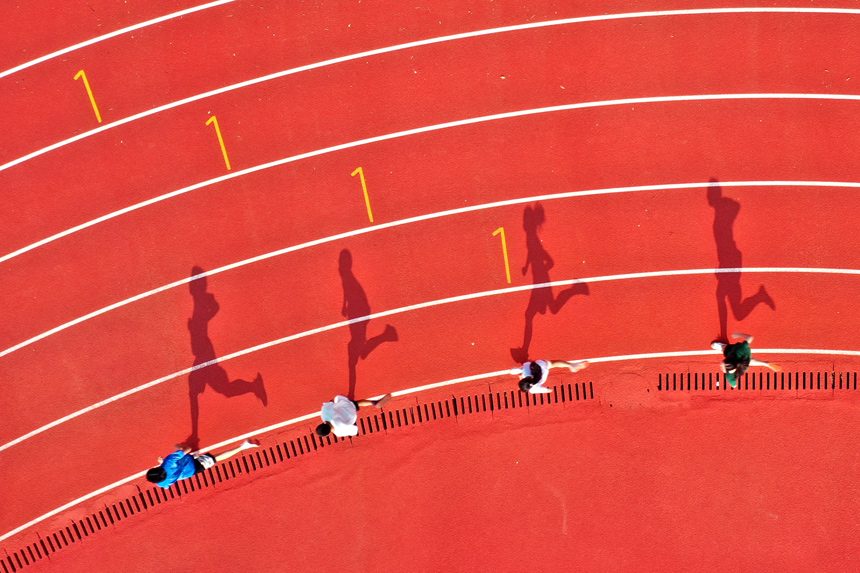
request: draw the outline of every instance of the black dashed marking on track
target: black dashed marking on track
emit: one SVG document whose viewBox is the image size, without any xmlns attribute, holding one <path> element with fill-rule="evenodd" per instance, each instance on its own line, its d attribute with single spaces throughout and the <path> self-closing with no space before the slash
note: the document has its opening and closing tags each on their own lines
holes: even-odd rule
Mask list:
<svg viewBox="0 0 860 573">
<path fill-rule="evenodd" d="M 747 373 L 739 378 L 737 388 L 731 388 L 722 373 L 658 373 L 657 391 L 667 391 L 700 392 L 705 391 L 726 392 L 754 390 L 759 391 L 817 391 L 822 390 L 830 392 L 839 391 L 857 391 L 857 372 L 838 372 L 834 371 L 816 372 L 784 372 L 756 371 Z"/>
</svg>

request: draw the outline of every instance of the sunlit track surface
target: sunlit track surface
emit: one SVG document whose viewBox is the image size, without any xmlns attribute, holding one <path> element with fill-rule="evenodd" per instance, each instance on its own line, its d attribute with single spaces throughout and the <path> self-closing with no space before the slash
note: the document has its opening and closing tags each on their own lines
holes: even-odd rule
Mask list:
<svg viewBox="0 0 860 573">
<path fill-rule="evenodd" d="M 418 7 L 354 4 L 285 7 L 232 0 L 197 5 L 171 0 L 138 12 L 146 17 L 100 22 L 100 33 L 56 32 L 75 40 L 2 65 L 0 105 L 8 110 L 10 130 L 0 148 L 0 180 L 8 192 L 0 257 L 0 299 L 6 313 L 0 332 L 0 372 L 7 384 L 0 444 L 2 573 L 22 568 L 20 548 L 138 487 L 139 473 L 178 441 L 219 451 L 248 436 L 275 441 L 287 430 L 313 427 L 320 403 L 347 392 L 356 399 L 394 392 L 396 405 L 479 388 L 518 394 L 509 369 L 526 359 L 590 359 L 586 372 L 552 371 L 553 380 L 590 384 L 598 399 L 563 422 L 575 438 L 556 460 L 561 474 L 531 489 L 494 479 L 493 470 L 450 467 L 452 472 L 486 474 L 486 491 L 524 491 L 544 516 L 564 515 L 559 527 L 522 521 L 542 540 L 562 532 L 565 550 L 589 557 L 581 515 L 598 529 L 624 523 L 632 537 L 616 539 L 622 561 L 584 561 L 603 568 L 681 563 L 668 547 L 642 558 L 634 541 L 649 536 L 634 516 L 648 513 L 665 530 L 719 528 L 736 548 L 740 531 L 769 563 L 808 571 L 810 557 L 788 557 L 767 540 L 786 539 L 806 553 L 849 525 L 853 504 L 837 515 L 825 501 L 802 522 L 791 514 L 792 500 L 817 500 L 817 492 L 800 487 L 776 499 L 759 493 L 773 478 L 767 459 L 833 459 L 845 456 L 847 435 L 816 446 L 771 442 L 735 443 L 736 457 L 707 462 L 707 450 L 734 439 L 726 427 L 711 441 L 701 432 L 723 423 L 738 426 L 740 436 L 787 435 L 814 410 L 829 430 L 852 421 L 853 394 L 769 395 L 765 390 L 694 394 L 663 391 L 667 373 L 717 374 L 719 356 L 709 345 L 738 331 L 754 334 L 753 356 L 780 364 L 789 380 L 858 370 L 856 289 L 860 286 L 860 258 L 851 241 L 858 186 L 857 46 L 845 41 L 860 16 L 855 4 L 687 7 L 668 0 L 594 8 L 507 4 Z M 605 478 L 630 474 L 633 458 L 614 433 L 629 441 L 647 487 L 650 459 L 671 469 L 664 480 L 693 500 L 703 494 L 682 472 L 752 497 L 714 498 L 728 513 L 754 508 L 750 529 L 723 518 L 654 508 L 687 507 Z M 581 505 L 569 495 L 574 485 L 594 501 L 588 467 L 631 504 L 626 512 Z M 476 418 L 439 425 L 440 448 L 475 429 L 473 444 L 493 436 Z M 532 451 L 538 413 L 525 410 L 507 427 L 512 445 Z M 216 508 L 265 512 L 244 487 L 219 489 Z M 387 446 L 411 458 L 431 453 L 422 436 L 383 436 Z M 327 454 L 333 477 L 367 447 L 358 443 Z M 741 550 L 722 562 L 729 571 L 763 567 L 752 553 Z M 692 536 L 700 564 L 728 556 Z M 198 506 L 190 499 L 172 511 L 167 527 L 177 527 Z M 848 458 L 832 476 L 837 485 L 857 481 Z M 655 444 L 646 438 L 685 421 L 698 421 Z M 326 539 L 360 556 L 348 534 L 331 533 Z M 222 521 L 211 536 L 227 549 L 230 524 Z M 495 520 L 487 508 L 460 504 L 475 519 Z M 398 548 L 435 536 L 404 531 Z M 300 476 L 317 470 L 309 456 L 291 468 Z M 552 551 L 532 562 L 537 569 L 555 567 Z M 833 556 L 834 571 L 850 569 L 849 558 Z M 759 473 L 740 484 L 736 465 Z M 358 499 L 345 479 L 335 478 L 345 496 Z M 163 524 L 167 514 L 158 509 L 145 519 Z M 63 553 L 86 559 L 88 551 L 72 546 Z M 481 559 L 501 571 L 511 562 Z"/>
<path fill-rule="evenodd" d="M 533 109 L 462 120 L 403 131 L 342 144 L 308 152 L 238 171 L 176 190 L 121 209 L 39 241 L 13 252 L 0 257 L 1 263 L 46 244 L 122 215 L 177 196 L 260 171 L 340 151 L 414 135 L 486 122 L 515 118 L 532 115 L 609 106 L 619 106 L 679 102 L 745 100 L 813 100 L 860 101 L 860 95 L 830 94 L 714 94 L 641 98 L 630 98 L 608 101 L 580 103 Z"/>
<path fill-rule="evenodd" d="M 150 26 L 176 18 L 180 18 L 186 15 L 202 10 L 230 3 L 237 0 L 219 0 L 155 18 L 141 23 L 130 26 L 90 39 L 36 58 L 1 72 L 0 73 L 0 79 L 10 75 L 35 65 L 94 44 Z"/>
<path fill-rule="evenodd" d="M 0 542 L 59 513 L 130 482 L 141 477 L 146 472 L 142 471 L 86 495 L 0 536 Z M 592 363 L 609 363 L 623 361 L 635 361 L 671 358 L 694 357 L 713 355 L 713 351 L 693 351 L 668 352 L 619 356 L 593 357 L 584 359 Z M 257 436 L 318 418 L 318 413 L 314 412 L 236 436 L 203 449 L 214 450 Z M 423 392 L 439 388 L 502 377 L 508 371 L 498 371 L 468 376 L 413 388 L 404 389 L 392 392 L 392 396 L 401 396 Z M 860 351 L 854 350 L 804 349 L 761 349 L 757 352 L 761 354 L 793 355 L 860 356 Z"/>
<path fill-rule="evenodd" d="M 315 246 L 397 226 L 486 209 L 558 199 L 608 194 L 669 190 L 700 189 L 708 187 L 706 183 L 692 183 L 690 184 L 656 185 L 609 189 L 577 191 L 530 197 L 462 208 L 367 227 L 285 248 L 218 268 L 153 289 L 103 308 L 52 329 L 9 348 L 0 351 L 0 358 L 54 334 L 105 313 L 176 287 L 186 285 L 194 280 L 211 276 L 247 265 L 256 263 L 275 257 Z M 722 187 L 767 187 L 772 186 L 789 187 L 860 188 L 860 183 L 843 182 L 767 181 L 757 182 L 721 182 Z M 847 270 L 833 269 L 833 272 L 851 274 Z M 821 269 L 813 272 L 829 272 Z"/>
<path fill-rule="evenodd" d="M 791 14 L 860 15 L 860 9 L 796 8 L 734 8 L 639 12 L 548 21 L 469 32 L 408 43 L 354 54 L 303 66 L 257 78 L 166 104 L 153 109 L 114 122 L 57 143 L 1 165 L 1 171 L 48 152 L 111 128 L 189 103 L 224 93 L 294 74 L 353 60 L 359 60 L 377 55 L 463 39 L 523 30 L 531 30 L 551 26 L 560 26 L 580 23 L 643 18 L 678 16 L 690 16 L 716 14 Z M 0 78 L 22 68 L 18 67 L 0 74 Z M 56 57 L 67 51 L 61 51 L 45 57 Z M 127 32 L 122 30 L 106 37 L 111 37 Z M 83 46 L 77 45 L 66 50 L 70 51 Z"/>
<path fill-rule="evenodd" d="M 719 59 L 724 51 L 701 40 L 699 34 L 687 32 L 682 44 L 673 49 L 689 51 L 703 48 L 698 66 L 717 65 L 725 72 L 713 77 L 668 76 L 648 78 L 636 65 L 623 66 L 615 82 L 598 74 L 599 66 L 592 71 L 575 68 L 562 54 L 579 48 L 558 26 L 544 30 L 553 34 L 537 47 L 526 41 L 533 31 L 516 32 L 517 57 L 509 73 L 528 75 L 534 50 L 550 50 L 546 66 L 556 66 L 561 77 L 579 72 L 594 76 L 590 91 L 579 85 L 526 76 L 524 83 L 495 78 L 482 80 L 486 72 L 464 62 L 456 67 L 459 75 L 446 79 L 423 64 L 416 66 L 406 52 L 387 55 L 395 61 L 369 59 L 373 72 L 359 61 L 348 62 L 329 82 L 334 94 L 349 82 L 352 107 L 335 98 L 318 99 L 301 106 L 302 85 L 295 76 L 264 93 L 223 94 L 217 101 L 201 102 L 190 109 L 174 111 L 77 148 L 74 155 L 63 152 L 39 162 L 34 168 L 51 173 L 50 181 L 31 182 L 26 169 L 13 178 L 13 196 L 22 198 L 16 212 L 26 213 L 43 194 L 45 186 L 63 188 L 66 192 L 51 194 L 57 209 L 63 210 L 66 196 L 74 196 L 83 180 L 63 174 L 100 171 L 87 159 L 94 155 L 123 166 L 129 185 L 106 179 L 124 187 L 123 196 L 134 200 L 115 205 L 117 209 L 152 197 L 151 188 L 177 189 L 201 181 L 192 173 L 224 174 L 202 156 L 219 147 L 202 122 L 211 114 L 219 116 L 235 170 L 306 151 L 432 123 L 442 123 L 485 114 L 575 102 L 621 99 L 628 96 L 674 96 L 694 93 L 744 93 L 757 91 L 763 83 L 753 81 L 750 70 Z M 793 87 L 778 92 L 807 93 L 841 93 L 849 84 L 827 81 L 828 73 L 819 72 L 816 60 L 804 52 L 801 61 L 783 55 L 796 49 L 795 43 L 778 35 L 768 50 L 769 57 L 780 58 L 795 71 L 789 84 L 778 78 L 762 78 L 768 84 Z M 403 87 L 398 100 L 376 86 L 377 66 Z M 99 183 L 87 189 L 95 204 L 113 204 L 116 192 Z M 665 39 L 659 28 L 649 29 L 662 18 L 645 19 L 649 25 L 641 42 L 664 49 Z M 456 85 L 478 82 L 472 98 L 460 101 L 457 106 L 439 104 L 460 97 Z M 470 39 L 482 53 L 502 49 L 504 44 L 487 44 L 489 36 Z M 83 219 L 93 208 L 79 204 L 79 223 L 106 213 L 103 209 Z M 179 153 L 185 161 L 183 170 L 165 170 Z M 411 106 L 398 104 L 412 101 L 429 121 L 419 121 Z M 358 106 L 375 121 L 367 122 L 354 115 Z M 772 14 L 778 23 L 792 22 L 789 14 Z M 46 211 L 42 215 L 46 225 L 59 215 Z M 623 49 L 634 53 L 642 48 L 634 41 Z M 338 119 L 346 113 L 348 120 L 334 121 L 324 115 L 333 111 Z M 611 29 L 617 36 L 633 24 L 623 19 L 624 29 Z M 142 177 L 151 183 L 146 192 L 138 186 Z M 619 86 L 644 86 L 632 94 Z M 601 53 L 588 54 L 597 61 L 611 56 Z M 39 235 L 39 239 L 70 226 L 66 225 Z M 429 97 L 426 83 L 431 81 L 436 98 Z M 306 81 L 313 81 L 323 72 L 316 69 Z M 14 236 L 29 235 L 19 224 Z M 93 115 L 84 97 L 82 112 Z M 841 14 L 824 18 L 850 19 L 850 15 Z M 305 123 L 303 113 L 320 121 Z M 746 32 L 753 33 L 752 21 L 746 21 Z M 14 240 L 16 248 L 33 242 Z M 115 93 L 109 99 L 124 99 L 122 93 Z M 708 18 L 727 18 L 732 15 L 720 14 Z M 137 162 L 126 161 L 130 154 L 138 158 Z M 423 49 L 423 59 L 434 56 Z M 337 139 L 323 134 L 342 133 Z M 79 117 L 75 127 L 89 118 Z M 599 29 L 589 33 L 600 38 Z M 552 45 L 565 42 L 553 52 Z M 851 61 L 850 52 L 841 56 Z M 679 21 L 669 17 L 667 24 Z M 258 117 L 268 118 L 263 125 Z"/>
<path fill-rule="evenodd" d="M 636 279 L 721 274 L 731 275 L 757 273 L 780 273 L 860 276 L 860 269 L 753 268 L 742 268 L 693 269 L 622 274 L 610 276 L 593 277 L 522 286 L 464 295 L 397 308 L 350 320 L 327 325 L 267 342 L 219 357 L 183 370 L 169 374 L 111 397 L 54 421 L 25 435 L 0 446 L 1 452 L 39 434 L 92 411 L 132 395 L 205 368 L 289 342 L 356 324 L 428 308 L 483 298 L 544 289 L 566 287 Z M 828 354 L 848 356 L 860 355 L 853 351 L 824 350 L 820 351 L 810 350 L 809 354 Z M 687 354 L 667 353 L 659 354 L 654 357 L 691 356 L 704 354 L 696 351 Z M 644 354 L 622 358 L 626 360 L 651 357 Z M 594 362 L 615 361 L 611 358 L 600 358 Z M 801 354 L 805 351 L 785 351 Z"/>
</svg>

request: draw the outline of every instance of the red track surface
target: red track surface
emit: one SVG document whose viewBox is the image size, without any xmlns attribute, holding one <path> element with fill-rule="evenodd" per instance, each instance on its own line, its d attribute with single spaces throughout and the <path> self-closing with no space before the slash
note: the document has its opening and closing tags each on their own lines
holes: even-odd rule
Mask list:
<svg viewBox="0 0 860 573">
<path fill-rule="evenodd" d="M 514 286 L 631 273 L 728 267 L 860 269 L 853 242 L 857 187 L 730 185 L 741 181 L 858 182 L 859 101 L 798 98 L 655 102 L 550 112 L 449 128 L 319 155 L 203 187 L 111 219 L 0 262 L 0 351 L 119 301 L 224 265 L 369 226 L 355 167 L 363 167 L 376 224 L 501 200 L 515 203 L 379 229 L 283 254 L 208 277 L 207 290 L 221 307 L 207 329 L 217 357 L 343 321 L 339 253 L 347 248 L 372 313 L 508 287 L 496 228 L 505 227 Z M 856 458 L 850 431 L 857 419 L 855 398 L 833 395 L 831 401 L 710 399 L 669 405 L 649 392 L 663 371 L 715 371 L 715 356 L 600 363 L 569 379 L 594 381 L 600 406 L 470 425 L 442 424 L 329 450 L 215 495 L 209 492 L 55 554 L 55 566 L 91 571 L 97 555 L 105 572 L 132 562 L 142 571 L 169 555 L 189 555 L 210 570 L 274 569 L 297 560 L 307 569 L 321 569 L 340 552 L 353 556 L 348 569 L 519 569 L 527 557 L 536 568 L 607 569 L 829 569 L 855 568 Z M 218 116 L 233 172 L 334 145 L 452 121 L 551 106 L 629 98 L 729 94 L 857 94 L 859 48 L 852 36 L 860 14 L 756 14 L 659 16 L 569 24 L 462 39 L 349 61 L 227 92 L 119 126 L 0 171 L 4 194 L 0 256 L 108 213 L 227 173 L 208 116 Z M 76 71 L 85 69 L 106 124 L 160 105 L 274 72 L 396 44 L 493 27 L 608 13 L 691 8 L 676 2 L 509 6 L 504 3 L 423 7 L 337 3 L 304 11 L 237 1 L 99 43 L 0 79 L 0 101 L 9 124 L 0 147 L 1 164 L 98 126 Z M 187 284 L 118 307 L 0 357 L 6 399 L 0 405 L 0 446 L 80 409 L 195 365 L 187 322 L 195 306 Z M 0 535 L 104 486 L 141 471 L 191 432 L 187 373 L 94 410 L 0 451 Z M 589 296 L 574 296 L 557 315 L 535 316 L 531 357 L 576 358 L 700 350 L 721 333 L 713 273 L 589 282 Z M 382 344 L 356 369 L 358 398 L 513 367 L 510 349 L 521 345 L 530 292 L 526 290 L 411 310 L 368 322 L 368 340 L 393 324 L 400 340 Z M 264 407 L 252 393 L 227 398 L 215 386 L 199 396 L 199 436 L 204 447 L 318 410 L 320 403 L 349 390 L 349 328 L 342 326 L 222 362 L 229 380 L 263 377 L 269 401 Z M 739 275 L 743 299 L 765 286 L 777 308 L 761 305 L 721 327 L 753 333 L 758 348 L 855 350 L 857 275 L 749 272 Z M 68 6 L 18 8 L 0 51 L 0 71 L 52 50 L 193 4 L 162 1 L 116 13 L 90 2 L 104 26 Z M 700 186 L 542 199 L 546 221 L 536 233 L 554 262 L 545 278 L 520 272 L 528 257 L 524 212 L 538 196 L 618 187 L 689 184 Z M 24 530 L 0 543 L 10 551 L 128 491 L 127 485 Z M 854 370 L 856 356 L 766 355 L 792 371 Z M 741 205 L 734 220 L 709 205 L 707 181 L 724 181 L 723 200 Z M 340 530 L 323 517 L 341 511 L 351 526 Z M 249 516 L 238 528 L 216 516 Z M 212 561 L 225 546 L 237 561 Z M 46 12 L 64 14 L 65 26 L 54 25 Z M 733 240 L 743 260 L 724 256 Z M 559 530 L 559 498 L 569 513 Z"/>
<path fill-rule="evenodd" d="M 515 415 L 469 424 L 439 424 L 317 454 L 285 471 L 153 513 L 74 549 L 61 550 L 46 571 L 127 570 L 131 564 L 157 565 L 168 555 L 190 555 L 206 570 L 370 570 L 398 568 L 406 571 L 633 570 L 852 570 L 858 566 L 858 540 L 849 524 L 858 509 L 855 487 L 857 457 L 855 443 L 844 430 L 859 423 L 857 404 L 808 401 L 764 402 L 714 402 L 691 409 L 682 405 L 619 411 L 574 407 L 559 413 L 528 417 Z M 822 436 L 834 436 L 822 448 Z"/>
</svg>

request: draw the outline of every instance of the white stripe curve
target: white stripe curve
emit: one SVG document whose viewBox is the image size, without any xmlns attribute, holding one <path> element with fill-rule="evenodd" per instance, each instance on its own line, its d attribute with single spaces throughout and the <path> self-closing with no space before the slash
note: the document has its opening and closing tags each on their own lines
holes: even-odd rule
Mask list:
<svg viewBox="0 0 860 573">
<path fill-rule="evenodd" d="M 134 480 L 145 475 L 145 469 L 128 477 L 81 497 L 43 515 L 15 529 L 0 536 L 0 542 L 63 511 Z M 681 351 L 624 355 L 590 358 L 579 358 L 575 360 L 587 360 L 592 363 L 608 363 L 621 361 L 715 355 L 720 354 L 713 350 L 696 350 L 694 351 Z M 202 450 L 215 450 L 242 440 L 302 422 L 317 418 L 320 413 L 314 412 L 243 434 L 200 449 Z M 400 396 L 471 381 L 500 377 L 509 374 L 509 369 L 464 377 L 393 392 L 392 396 Z M 755 354 L 802 354 L 860 356 L 860 351 L 819 349 L 757 349 Z"/>
<path fill-rule="evenodd" d="M 626 19 L 691 15 L 759 13 L 835 14 L 860 15 L 860 9 L 814 8 L 751 8 L 722 8 L 641 12 L 570 18 L 493 28 L 438 37 L 381 48 L 335 58 L 282 71 L 251 79 L 162 105 L 107 124 L 43 148 L 0 166 L 1 171 L 53 150 L 115 127 L 164 111 L 213 96 L 294 74 L 354 60 L 434 44 L 488 35 L 546 27 L 591 22 Z"/>
<path fill-rule="evenodd" d="M 233 2 L 236 0 L 218 0 L 209 3 L 179 11 L 159 17 L 137 24 L 133 25 L 84 41 L 48 54 L 6 70 L 0 73 L 0 79 L 22 70 L 43 62 L 102 41 L 159 23 L 190 14 L 199 11 Z"/>
<path fill-rule="evenodd" d="M 73 45 L 29 61 L 0 73 L 0 78 L 4 78 L 20 71 L 57 57 L 118 36 L 170 20 L 190 14 L 232 2 L 237 0 L 218 0 L 215 2 L 211 2 L 155 18 L 114 31 Z"/>
<path fill-rule="evenodd" d="M 751 267 L 749 268 L 713 268 L 661 271 L 619 274 L 524 285 L 461 295 L 405 306 L 323 326 L 263 343 L 175 372 L 118 394 L 72 413 L 45 425 L 0 446 L 0 452 L 10 448 L 46 431 L 85 414 L 139 392 L 191 373 L 191 372 L 285 343 L 357 323 L 447 304 L 544 288 L 567 286 L 578 283 L 591 283 L 648 278 L 658 278 L 670 276 L 686 276 L 710 274 L 765 273 L 798 273 L 860 275 L 860 269 L 810 268 L 782 267 Z"/>
<path fill-rule="evenodd" d="M 701 189 L 707 187 L 711 183 L 680 183 L 608 188 L 558 193 L 506 200 L 437 212 L 358 229 L 310 241 L 249 258 L 155 288 L 107 306 L 67 322 L 1 351 L 0 358 L 76 325 L 111 311 L 178 286 L 184 285 L 203 277 L 210 276 L 282 255 L 319 245 L 398 226 L 475 211 L 539 201 L 596 195 L 662 190 Z M 721 181 L 720 185 L 725 188 L 740 187 L 769 187 L 774 186 L 805 187 L 860 188 L 860 183 L 853 182 L 801 181 L 747 181 L 725 182 Z"/>
<path fill-rule="evenodd" d="M 712 94 L 631 98 L 580 103 L 529 109 L 464 119 L 405 130 L 331 146 L 269 162 L 227 174 L 185 187 L 141 202 L 105 215 L 61 232 L 21 248 L 0 258 L 1 263 L 49 243 L 116 217 L 189 192 L 256 172 L 306 159 L 361 146 L 429 132 L 499 120 L 549 113 L 582 109 L 628 105 L 701 101 L 785 99 L 797 99 L 847 101 L 860 101 L 860 95 L 842 94 L 754 93 L 749 94 Z"/>
</svg>

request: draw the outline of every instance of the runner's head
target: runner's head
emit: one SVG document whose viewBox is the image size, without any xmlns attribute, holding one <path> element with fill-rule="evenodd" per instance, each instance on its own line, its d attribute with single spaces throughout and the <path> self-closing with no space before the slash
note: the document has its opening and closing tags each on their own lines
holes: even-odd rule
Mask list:
<svg viewBox="0 0 860 573">
<path fill-rule="evenodd" d="M 737 364 L 733 364 L 726 361 L 725 363 L 726 373 L 726 379 L 732 388 L 737 387 L 737 379 L 746 372 L 750 365 L 749 360 L 742 360 Z"/>
<path fill-rule="evenodd" d="M 167 478 L 167 473 L 165 469 L 161 466 L 157 466 L 152 468 L 147 471 L 146 476 L 147 480 L 153 483 L 159 483 L 163 481 Z"/>
<path fill-rule="evenodd" d="M 331 426 L 328 422 L 324 422 L 317 426 L 316 430 L 316 434 L 321 437 L 325 437 L 331 433 Z"/>
<path fill-rule="evenodd" d="M 519 382 L 519 386 L 520 390 L 527 393 L 536 382 L 532 376 L 522 378 Z"/>
</svg>

